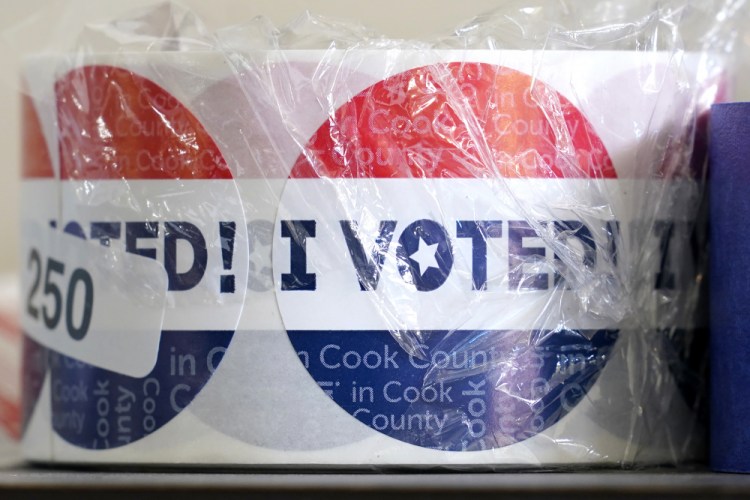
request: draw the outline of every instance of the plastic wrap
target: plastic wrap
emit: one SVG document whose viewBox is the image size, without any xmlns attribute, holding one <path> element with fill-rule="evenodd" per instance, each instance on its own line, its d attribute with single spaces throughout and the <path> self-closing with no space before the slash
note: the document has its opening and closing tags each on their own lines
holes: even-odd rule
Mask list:
<svg viewBox="0 0 750 500">
<path fill-rule="evenodd" d="M 25 362 L 24 443 L 27 458 L 44 462 L 323 466 L 490 466 L 681 463 L 703 457 L 706 321 L 702 304 L 706 246 L 704 212 L 705 128 L 709 106 L 730 96 L 734 27 L 742 1 L 615 4 L 512 3 L 431 42 L 388 39 L 358 26 L 308 15 L 279 30 L 263 19 L 209 33 L 194 16 L 173 5 L 87 28 L 70 51 L 26 59 L 23 69 L 25 134 L 23 234 Z"/>
</svg>

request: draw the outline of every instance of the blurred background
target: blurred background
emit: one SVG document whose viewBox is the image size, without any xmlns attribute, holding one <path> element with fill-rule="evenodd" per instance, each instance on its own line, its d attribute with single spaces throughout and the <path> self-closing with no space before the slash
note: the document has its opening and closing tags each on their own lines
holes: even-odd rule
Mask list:
<svg viewBox="0 0 750 500">
<path fill-rule="evenodd" d="M 0 0 L 0 112 L 5 124 L 0 139 L 0 147 L 5 153 L 0 175 L 0 242 L 0 273 L 11 271 L 17 268 L 17 245 L 19 190 L 19 104 L 18 63 L 23 55 L 49 49 L 49 40 L 73 40 L 79 27 L 88 22 L 104 20 L 122 15 L 133 9 L 158 3 L 154 0 Z M 309 10 L 315 13 L 363 24 L 384 35 L 400 38 L 433 38 L 450 34 L 455 28 L 481 13 L 508 4 L 502 0 L 380 0 L 376 1 L 325 0 L 180 0 L 181 4 L 193 10 L 206 24 L 209 30 L 246 22 L 259 15 L 267 16 L 275 25 L 280 26 Z M 746 33 L 739 33 L 742 64 L 738 72 L 739 77 L 735 96 L 736 100 L 750 100 L 750 27 Z M 515 5 L 524 3 L 514 0 Z"/>
</svg>

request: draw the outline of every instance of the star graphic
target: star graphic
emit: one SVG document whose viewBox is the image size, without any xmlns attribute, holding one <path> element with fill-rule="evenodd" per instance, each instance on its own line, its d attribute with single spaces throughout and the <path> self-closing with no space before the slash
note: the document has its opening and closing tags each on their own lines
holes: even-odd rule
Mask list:
<svg viewBox="0 0 750 500">
<path fill-rule="evenodd" d="M 420 276 L 422 275 L 431 267 L 438 269 L 440 268 L 436 259 L 437 249 L 439 243 L 429 245 L 420 237 L 417 251 L 410 255 L 409 256 L 410 259 L 417 263 L 419 267 Z"/>
</svg>

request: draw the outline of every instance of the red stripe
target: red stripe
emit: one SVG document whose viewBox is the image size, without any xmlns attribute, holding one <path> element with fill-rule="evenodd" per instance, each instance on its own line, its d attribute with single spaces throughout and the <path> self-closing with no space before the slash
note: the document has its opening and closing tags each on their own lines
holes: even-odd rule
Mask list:
<svg viewBox="0 0 750 500">
<path fill-rule="evenodd" d="M 508 68 L 477 63 L 452 63 L 414 69 L 388 78 L 362 92 L 336 111 L 308 142 L 307 153 L 298 159 L 292 174 L 296 178 L 468 178 L 481 177 L 556 178 L 616 178 L 616 173 L 607 151 L 591 124 L 571 102 L 547 85 L 523 73 Z"/>
<path fill-rule="evenodd" d="M 0 393 L 0 426 L 5 430 L 7 434 L 16 439 L 20 438 L 21 420 L 21 411 L 20 402 L 12 399 Z M 23 336 L 17 316 L 5 313 L 0 313 L 0 335 L 8 339 L 18 345 L 18 353 L 20 357 L 20 348 Z M 20 378 L 20 373 L 14 375 L 5 373 L 4 377 Z"/>
<path fill-rule="evenodd" d="M 20 324 L 16 316 L 3 313 L 0 313 L 0 335 L 13 341 L 20 343 L 22 336 Z"/>
<path fill-rule="evenodd" d="M 20 438 L 21 420 L 21 411 L 20 404 L 0 395 L 0 426 L 6 431 L 8 435 L 15 439 Z"/>
<path fill-rule="evenodd" d="M 50 178 L 54 176 L 47 143 L 43 133 L 40 120 L 31 98 L 24 94 L 21 98 L 21 173 L 23 178 Z"/>
<path fill-rule="evenodd" d="M 128 70 L 114 67 L 97 65 L 78 68 L 70 72 L 57 82 L 55 88 L 57 103 L 61 173 L 63 179 L 230 179 L 232 175 L 216 144 L 199 121 L 186 107 L 167 91 L 153 82 Z"/>
</svg>

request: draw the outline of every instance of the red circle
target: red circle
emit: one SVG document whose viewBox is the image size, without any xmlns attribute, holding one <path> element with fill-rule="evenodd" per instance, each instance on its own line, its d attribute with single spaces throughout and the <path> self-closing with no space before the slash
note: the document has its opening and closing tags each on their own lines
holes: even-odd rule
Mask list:
<svg viewBox="0 0 750 500">
<path fill-rule="evenodd" d="M 78 68 L 68 73 L 55 84 L 57 102 L 61 179 L 231 179 L 232 175 L 216 144 L 196 117 L 172 95 L 155 83 L 129 70 L 108 66 L 97 65 Z"/>
<path fill-rule="evenodd" d="M 583 114 L 566 98 L 546 84 L 514 69 L 482 63 L 448 63 L 417 68 L 390 77 L 368 88 L 343 105 L 318 129 L 297 161 L 291 174 L 292 178 L 474 178 L 478 177 L 539 178 L 617 178 L 616 172 L 605 146 Z"/>
</svg>

